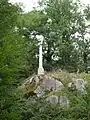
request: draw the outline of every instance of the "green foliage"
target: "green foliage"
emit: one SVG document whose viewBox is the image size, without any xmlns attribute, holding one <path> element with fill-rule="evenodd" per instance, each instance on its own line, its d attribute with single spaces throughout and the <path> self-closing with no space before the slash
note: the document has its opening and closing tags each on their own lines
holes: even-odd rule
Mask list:
<svg viewBox="0 0 90 120">
<path fill-rule="evenodd" d="M 54 32 L 55 32 L 55 34 L 49 38 L 49 36 L 46 37 L 48 37 L 48 41 L 46 38 L 46 43 L 48 44 L 49 48 L 49 52 L 47 56 L 52 60 L 52 56 L 53 58 L 54 56 L 59 59 L 56 62 L 57 66 L 62 67 L 60 68 L 70 69 L 74 68 L 74 70 L 77 70 L 79 60 L 80 52 L 78 55 L 78 48 L 74 48 L 77 46 L 78 46 L 78 40 L 80 39 L 80 35 L 82 40 L 83 40 L 84 35 L 86 27 L 85 25 L 85 21 L 83 13 L 79 8 L 83 6 L 81 4 L 78 0 L 74 3 L 73 1 L 69 0 L 53 0 L 55 1 L 49 0 L 49 1 L 47 0 L 43 2 L 46 6 L 45 10 L 47 14 L 49 20 L 50 18 L 51 20 L 51 21 L 48 26 L 49 30 L 50 29 L 49 33 Z M 49 57 L 50 51 L 51 53 L 53 49 L 53 54 L 51 54 L 51 58 Z M 76 37 L 76 33 L 80 34 Z"/>
<path fill-rule="evenodd" d="M 1 93 L 0 94 L 0 120 L 20 120 L 21 115 L 20 117 L 21 111 L 21 105 L 20 107 L 21 104 L 19 102 L 20 96 L 19 92 L 17 96 L 15 89 L 15 86 L 13 86 L 9 84 L 8 86 L 4 84 L 3 87 L 0 88 Z M 10 87 L 11 86 L 13 87 Z"/>
<path fill-rule="evenodd" d="M 24 54 L 25 52 L 25 58 L 27 62 L 26 63 L 26 76 L 28 76 L 36 72 L 38 68 L 38 44 L 39 40 L 38 42 L 36 35 L 41 35 L 39 34 L 43 32 L 42 25 L 43 27 L 47 18 L 46 17 L 43 13 L 41 13 L 38 11 L 31 11 L 31 12 L 23 14 L 18 16 L 18 30 L 21 35 L 24 36 L 25 42 L 24 51 L 25 49 Z"/>
<path fill-rule="evenodd" d="M 51 104 L 45 100 L 46 98 L 42 97 L 44 98 L 29 97 L 25 103 L 24 102 L 25 108 L 22 113 L 21 116 L 22 114 L 22 120 L 89 120 L 90 118 L 90 84 L 88 83 L 87 87 L 86 88 L 87 93 L 86 94 L 82 94 L 78 91 L 75 88 L 74 90 L 70 89 L 66 86 L 65 87 L 62 92 L 62 95 L 64 93 L 67 98 L 68 98 L 70 103 L 69 106 L 70 107 L 62 107 L 58 104 Z M 75 74 L 72 74 L 68 73 L 64 72 L 63 76 L 57 74 L 57 78 L 60 77 L 63 81 L 64 83 L 64 79 L 68 81 L 67 79 L 71 79 Z M 86 80 L 89 82 L 90 82 L 89 78 L 88 81 L 87 78 L 87 74 L 84 73 L 84 79 L 86 75 L 86 77 L 85 81 Z M 55 78 L 55 73 L 53 73 L 52 74 Z M 59 95 L 61 95 L 61 93 L 58 92 Z M 50 76 L 51 74 L 49 73 L 48 75 Z M 79 74 L 78 76 L 80 77 Z M 67 74 L 71 74 L 69 75 Z M 69 77 L 71 76 L 71 78 Z"/>
<path fill-rule="evenodd" d="M 20 76 L 17 74 L 21 74 L 18 72 L 21 71 L 21 73 L 24 69 L 24 65 L 25 65 L 23 53 L 24 52 L 23 45 L 24 47 L 24 42 L 23 38 L 16 33 L 7 33 L 9 34 L 4 37 L 3 38 L 2 40 L 3 44 L 1 48 L 0 49 L 0 64 L 1 62 L 0 67 L 0 69 L 1 79 L 5 79 L 5 78 L 7 79 L 11 77 L 15 78 L 16 76 Z"/>
<path fill-rule="evenodd" d="M 77 71 L 77 70 L 80 66 L 84 66 L 83 69 L 84 71 L 84 68 L 87 63 L 87 57 L 89 53 L 89 47 L 90 45 L 87 39 L 86 40 L 84 35 L 88 32 L 87 29 L 88 26 L 86 26 L 85 22 L 89 13 L 87 15 L 86 11 L 90 12 L 89 11 L 89 6 L 83 6 L 79 0 L 76 0 L 76 2 L 69 0 L 53 0 L 55 1 L 49 0 L 44 0 L 46 1 L 41 1 L 40 6 L 41 7 L 44 9 L 40 10 L 35 10 L 28 13 L 23 14 L 18 17 L 18 20 L 19 32 L 27 38 L 29 42 L 32 39 L 36 41 L 36 44 L 38 41 L 36 36 L 39 35 L 43 35 L 44 39 L 43 48 L 44 68 L 49 71 L 53 69 L 54 68 L 60 68 L 70 70 L 70 72 Z M 37 45 L 35 45 L 35 48 L 31 48 L 32 50 L 37 49 Z M 33 54 L 34 60 L 36 59 L 35 56 L 35 54 Z M 38 52 L 35 53 L 38 55 Z M 31 58 L 30 56 L 29 60 Z M 86 53 L 86 58 L 85 56 Z M 30 63 L 29 64 L 31 67 Z"/>
<path fill-rule="evenodd" d="M 68 83 L 72 82 L 72 78 L 76 78 L 74 77 L 78 78 L 78 76 L 74 73 L 70 73 L 64 70 L 63 71 L 59 70 L 58 71 L 48 72 L 47 71 L 47 76 L 49 76 L 61 81 L 64 86 L 67 86 Z"/>
<path fill-rule="evenodd" d="M 38 45 L 37 41 L 33 40 L 35 39 L 32 39 L 28 40 L 30 39 L 25 39 L 24 46 L 24 51 L 26 63 L 25 68 L 25 72 L 26 76 L 30 76 L 32 74 L 37 72 L 38 66 L 38 55 L 37 57 L 38 50 L 37 43 Z"/>
<path fill-rule="evenodd" d="M 21 25 L 19 26 L 25 27 L 30 29 L 28 30 L 33 30 L 44 25 L 47 19 L 47 17 L 42 13 L 38 11 L 31 11 L 31 12 L 23 14 L 20 16 L 18 16 L 18 23 Z"/>
<path fill-rule="evenodd" d="M 7 0 L 1 0 L 0 3 L 0 119 L 3 120 L 16 120 L 18 116 L 19 119 L 19 114 L 18 114 L 14 112 L 13 113 L 12 106 L 16 104 L 16 102 L 15 104 L 17 98 L 15 94 L 15 90 L 16 88 L 20 83 L 20 78 L 25 76 L 24 72 L 25 70 L 25 66 L 24 51 L 24 40 L 20 34 L 18 32 L 16 28 L 17 18 L 17 17 L 19 13 L 19 8 L 16 6 L 9 3 L 8 2 Z"/>
<path fill-rule="evenodd" d="M 81 78 L 87 81 L 90 86 L 90 74 L 80 73 L 79 77 L 80 75 L 80 79 Z"/>
<path fill-rule="evenodd" d="M 17 14 L 20 12 L 18 10 L 20 9 L 16 6 L 15 5 L 11 5 L 11 3 L 8 3 L 8 0 L 0 0 L 0 38 L 4 36 L 11 28 L 12 30 L 12 27 L 16 24 Z"/>
<path fill-rule="evenodd" d="M 67 108 L 65 107 L 63 108 L 58 105 L 52 105 L 48 102 L 46 102 L 43 98 L 41 99 L 30 98 L 26 104 L 26 111 L 25 109 L 22 113 L 22 120 L 89 120 L 90 116 L 90 103 L 89 99 L 90 101 L 89 90 L 88 93 L 84 95 L 80 95 L 79 93 L 74 93 L 70 92 L 67 94 L 72 96 L 69 96 L 71 104 L 71 106 Z"/>
</svg>

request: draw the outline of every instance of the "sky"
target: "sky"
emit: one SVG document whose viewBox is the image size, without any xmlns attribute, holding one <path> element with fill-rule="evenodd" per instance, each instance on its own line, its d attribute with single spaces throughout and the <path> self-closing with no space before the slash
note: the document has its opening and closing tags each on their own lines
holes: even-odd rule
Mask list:
<svg viewBox="0 0 90 120">
<path fill-rule="evenodd" d="M 36 7 L 37 5 L 38 0 L 9 0 L 10 2 L 15 3 L 23 3 L 25 12 L 31 11 L 35 5 Z"/>
<path fill-rule="evenodd" d="M 10 2 L 15 3 L 23 3 L 25 12 L 31 11 L 35 5 L 36 7 L 37 5 L 38 0 L 10 0 Z M 90 0 L 81 0 L 82 2 L 86 4 L 90 4 Z"/>
</svg>

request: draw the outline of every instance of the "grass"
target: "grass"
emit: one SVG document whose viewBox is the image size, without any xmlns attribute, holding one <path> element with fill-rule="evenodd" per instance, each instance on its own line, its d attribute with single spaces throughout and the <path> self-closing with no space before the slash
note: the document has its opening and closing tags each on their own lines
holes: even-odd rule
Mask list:
<svg viewBox="0 0 90 120">
<path fill-rule="evenodd" d="M 66 71 L 61 71 L 57 70 L 59 71 L 55 71 L 48 73 L 46 73 L 46 75 L 54 78 L 62 82 L 65 87 L 68 83 L 72 82 L 72 79 L 75 78 L 77 79 L 78 77 L 78 75 L 74 73 L 70 73 Z"/>
</svg>

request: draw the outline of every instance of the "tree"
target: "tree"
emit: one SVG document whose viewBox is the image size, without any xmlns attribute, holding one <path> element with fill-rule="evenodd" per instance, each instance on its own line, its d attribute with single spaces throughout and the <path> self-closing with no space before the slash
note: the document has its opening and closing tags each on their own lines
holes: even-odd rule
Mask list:
<svg viewBox="0 0 90 120">
<path fill-rule="evenodd" d="M 23 14 L 18 17 L 18 26 L 19 32 L 23 37 L 24 35 L 25 43 L 25 51 L 27 63 L 26 71 L 27 75 L 28 76 L 33 73 L 36 72 L 37 72 L 38 66 L 38 50 L 39 52 L 38 48 L 39 48 L 38 44 L 39 42 L 37 38 L 37 35 L 45 35 L 43 34 L 45 29 L 44 28 L 45 22 L 46 24 L 47 19 L 46 15 L 39 11 L 31 11 L 31 12 Z"/>
<path fill-rule="evenodd" d="M 16 26 L 17 24 L 17 18 L 20 9 L 16 6 L 11 4 L 6 0 L 1 0 L 0 3 L 0 119 L 6 119 L 8 120 L 10 116 L 9 117 L 9 112 L 11 112 L 12 105 L 15 103 L 15 99 L 16 97 L 15 92 L 16 88 L 20 82 L 20 78 L 25 76 L 24 72 L 25 70 L 25 62 L 26 62 L 24 58 L 24 39 L 19 33 Z"/>
<path fill-rule="evenodd" d="M 18 9 L 19 9 L 17 6 L 13 5 L 10 3 L 8 3 L 8 0 L 1 0 L 0 3 L 0 38 L 4 36 L 11 28 L 12 30 L 12 27 L 16 24 L 17 14 L 19 13 Z"/>
<path fill-rule="evenodd" d="M 51 58 L 49 58 L 49 60 L 53 61 L 53 57 L 54 55 L 57 59 L 58 57 L 57 63 L 59 63 L 61 68 L 61 66 L 66 67 L 72 66 L 72 67 L 77 69 L 79 61 L 79 57 L 80 53 L 78 54 L 80 47 L 79 41 L 85 41 L 85 37 L 84 37 L 87 32 L 87 28 L 86 24 L 87 16 L 88 16 L 85 11 L 89 11 L 88 7 L 83 6 L 78 0 L 74 2 L 75 1 L 69 0 L 47 0 L 41 3 L 45 4 L 43 5 L 45 6 L 44 11 L 47 15 L 49 21 L 50 19 L 49 25 L 47 26 L 49 30 L 48 33 L 49 33 L 45 42 L 47 43 L 47 46 L 51 46 L 47 48 L 49 49 L 47 52 L 48 56 L 47 54 L 48 58 L 51 52 Z M 52 33 L 50 32 L 54 32 L 54 34 L 52 37 L 48 36 Z"/>
<path fill-rule="evenodd" d="M 87 6 L 83 6 L 78 0 L 74 2 L 75 1 L 67 0 L 53 0 L 55 1 L 49 0 L 44 0 L 46 1 L 41 1 L 40 5 L 43 9 L 31 11 L 31 12 L 23 14 L 19 17 L 19 27 L 20 33 L 32 43 L 32 41 L 36 42 L 35 47 L 36 45 L 36 49 L 38 45 L 37 35 L 41 35 L 44 37 L 43 52 L 45 69 L 47 66 L 52 69 L 56 67 L 56 68 L 73 69 L 75 70 L 73 71 L 77 71 L 78 67 L 81 63 L 79 62 L 84 59 L 83 58 L 82 54 L 85 49 L 84 50 L 83 44 L 80 44 L 81 42 L 84 43 L 84 37 L 87 32 L 87 27 L 85 23 L 87 19 L 88 15 L 86 11 L 90 11 L 89 10 Z M 37 54 L 33 54 L 35 59 L 37 59 L 34 55 L 38 56 L 38 49 L 36 53 Z M 82 9 L 82 10 L 80 9 L 81 7 Z M 82 50 L 83 47 L 83 52 Z"/>
</svg>

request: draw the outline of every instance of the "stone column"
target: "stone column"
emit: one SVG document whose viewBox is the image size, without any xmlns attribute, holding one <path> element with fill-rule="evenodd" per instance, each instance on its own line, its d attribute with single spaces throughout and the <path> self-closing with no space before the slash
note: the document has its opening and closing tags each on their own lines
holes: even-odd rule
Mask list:
<svg viewBox="0 0 90 120">
<path fill-rule="evenodd" d="M 39 62 L 38 75 L 40 75 L 44 74 L 43 61 L 42 49 L 43 37 L 40 38 L 39 53 Z"/>
</svg>

